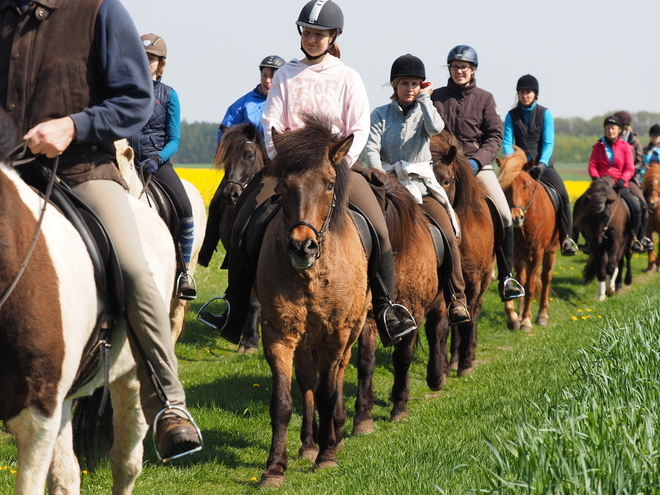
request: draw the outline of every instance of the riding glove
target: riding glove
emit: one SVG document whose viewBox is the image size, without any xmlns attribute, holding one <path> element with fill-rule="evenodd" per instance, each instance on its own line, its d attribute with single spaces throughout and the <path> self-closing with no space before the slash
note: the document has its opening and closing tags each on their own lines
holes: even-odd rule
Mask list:
<svg viewBox="0 0 660 495">
<path fill-rule="evenodd" d="M 533 179 L 538 180 L 541 175 L 542 175 L 546 168 L 546 165 L 542 163 L 538 163 L 531 168 L 529 172 Z"/>
<path fill-rule="evenodd" d="M 144 174 L 151 174 L 155 173 L 158 169 L 160 165 L 161 160 L 159 155 L 153 155 L 141 163 L 142 169 Z"/>
<path fill-rule="evenodd" d="M 625 188 L 625 182 L 622 178 L 618 178 L 615 184 L 615 186 L 616 188 L 621 189 Z"/>
<path fill-rule="evenodd" d="M 472 169 L 474 174 L 477 174 L 481 168 L 481 166 L 477 160 L 473 159 L 469 159 L 469 163 Z"/>
</svg>

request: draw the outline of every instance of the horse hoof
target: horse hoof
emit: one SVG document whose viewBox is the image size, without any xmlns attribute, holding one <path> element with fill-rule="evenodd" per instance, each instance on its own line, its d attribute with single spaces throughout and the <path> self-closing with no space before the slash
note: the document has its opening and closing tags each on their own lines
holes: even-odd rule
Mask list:
<svg viewBox="0 0 660 495">
<path fill-rule="evenodd" d="M 536 324 L 540 326 L 547 326 L 549 322 L 548 318 L 546 317 L 541 317 L 539 316 L 536 321 Z"/>
<path fill-rule="evenodd" d="M 392 412 L 391 417 L 391 422 L 395 423 L 400 421 L 404 419 L 405 417 L 409 416 L 409 412 L 407 410 L 403 410 L 405 411 Z"/>
<path fill-rule="evenodd" d="M 446 383 L 447 378 L 447 374 L 442 374 L 442 375 L 439 380 L 431 380 L 427 378 L 427 385 L 431 391 L 435 391 L 433 392 L 439 391 L 443 388 Z"/>
<path fill-rule="evenodd" d="M 237 352 L 241 354 L 244 354 L 248 355 L 256 353 L 258 351 L 258 347 L 256 347 L 245 345 L 240 345 Z"/>
<path fill-rule="evenodd" d="M 270 476 L 262 475 L 261 482 L 260 480 L 259 487 L 262 488 L 281 488 L 284 484 L 285 476 L 281 475 L 282 476 Z"/>
<path fill-rule="evenodd" d="M 531 333 L 532 329 L 532 326 L 530 325 L 523 325 L 521 328 L 523 332 L 530 333 Z"/>
<path fill-rule="evenodd" d="M 470 367 L 462 368 L 457 371 L 457 375 L 459 378 L 464 377 L 472 373 L 473 372 L 473 368 L 471 365 Z"/>
<path fill-rule="evenodd" d="M 450 370 L 456 371 L 457 369 L 458 371 L 458 361 L 453 361 L 451 362 L 450 363 Z"/>
<path fill-rule="evenodd" d="M 517 331 L 515 330 L 520 330 L 520 323 L 517 319 L 516 321 L 508 322 L 507 323 L 507 328 L 510 330 Z"/>
<path fill-rule="evenodd" d="M 373 433 L 374 429 L 374 423 L 373 419 L 368 419 L 370 420 L 365 420 L 355 423 L 354 424 L 352 432 L 352 435 L 356 436 L 359 435 L 365 435 Z"/>
<path fill-rule="evenodd" d="M 299 451 L 299 454 L 300 458 L 308 460 L 312 462 L 312 463 L 316 461 L 318 454 L 318 449 L 314 447 L 314 448 L 310 447 L 304 448 L 306 447 L 301 447 Z"/>
<path fill-rule="evenodd" d="M 338 463 L 336 459 L 332 458 L 327 458 L 329 459 L 321 460 L 322 461 L 316 463 L 316 468 L 318 469 L 322 469 L 333 468 L 338 466 Z"/>
</svg>

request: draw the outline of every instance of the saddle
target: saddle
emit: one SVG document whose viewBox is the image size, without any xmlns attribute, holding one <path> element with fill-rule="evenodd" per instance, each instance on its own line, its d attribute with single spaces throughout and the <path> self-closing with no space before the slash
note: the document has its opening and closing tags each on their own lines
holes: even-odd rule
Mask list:
<svg viewBox="0 0 660 495">
<path fill-rule="evenodd" d="M 55 178 L 50 197 L 50 203 L 60 211 L 77 230 L 87 249 L 92 261 L 97 289 L 104 297 L 107 303 L 105 309 L 98 317 L 93 331 L 84 348 L 80 365 L 75 379 L 67 395 L 71 396 L 95 377 L 103 365 L 107 383 L 109 368 L 109 352 L 111 335 L 117 318 L 124 314 L 125 295 L 121 268 L 112 242 L 104 226 L 98 216 L 59 179 Z M 16 170 L 24 181 L 43 197 L 52 177 L 48 168 L 40 164 L 32 162 L 18 166 Z"/>
<path fill-rule="evenodd" d="M 550 183 L 543 180 L 543 176 L 541 176 L 539 183 L 544 187 L 553 205 L 555 213 L 559 212 L 561 211 L 562 203 L 561 198 L 557 190 Z"/>
</svg>

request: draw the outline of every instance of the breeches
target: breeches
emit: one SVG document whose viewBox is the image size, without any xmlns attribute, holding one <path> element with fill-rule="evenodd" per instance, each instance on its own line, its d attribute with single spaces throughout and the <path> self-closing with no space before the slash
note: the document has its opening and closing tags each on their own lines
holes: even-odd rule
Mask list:
<svg viewBox="0 0 660 495">
<path fill-rule="evenodd" d="M 168 161 L 159 168 L 155 173 L 155 177 L 166 184 L 174 193 L 182 206 L 181 218 L 188 218 L 193 216 L 192 207 L 190 201 L 180 178 L 169 161 Z"/>
<path fill-rule="evenodd" d="M 512 219 L 510 209 L 504 193 L 492 168 L 492 165 L 487 165 L 478 172 L 476 176 L 481 179 L 485 186 L 487 194 L 493 201 L 502 218 L 505 229 L 512 226 Z"/>
</svg>

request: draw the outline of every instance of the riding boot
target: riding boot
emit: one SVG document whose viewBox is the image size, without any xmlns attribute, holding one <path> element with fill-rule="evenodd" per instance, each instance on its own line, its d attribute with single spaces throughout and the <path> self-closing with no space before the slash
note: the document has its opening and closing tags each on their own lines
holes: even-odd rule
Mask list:
<svg viewBox="0 0 660 495">
<path fill-rule="evenodd" d="M 504 238 L 502 246 L 497 251 L 496 256 L 498 268 L 498 273 L 499 283 L 498 288 L 501 300 L 504 302 L 525 296 L 525 290 L 517 280 L 513 278 L 511 268 L 513 265 L 514 243 L 514 234 L 513 227 L 509 226 L 504 228 Z"/>
<path fill-rule="evenodd" d="M 563 256 L 575 256 L 578 252 L 578 247 L 575 241 L 571 236 L 573 230 L 571 218 L 571 212 L 570 203 L 562 200 L 562 211 L 558 212 L 557 219 L 558 220 L 561 243 L 561 252 Z"/>
<path fill-rule="evenodd" d="M 377 274 L 369 281 L 372 293 L 372 303 L 378 331 L 383 345 L 387 347 L 398 343 L 402 337 L 415 330 L 417 326 L 409 311 L 401 305 L 394 304 L 391 299 L 395 289 L 395 270 L 393 253 L 391 249 L 389 251 L 381 253 Z"/>
<path fill-rule="evenodd" d="M 642 209 L 642 216 L 640 228 L 638 232 L 638 237 L 640 240 L 643 247 L 644 252 L 648 252 L 653 250 L 654 246 L 653 241 L 647 236 L 648 220 L 648 210 L 645 205 L 641 205 Z"/>
<path fill-rule="evenodd" d="M 465 294 L 465 284 L 463 276 L 459 249 L 455 240 L 451 243 L 442 229 L 441 230 L 445 247 L 445 254 L 441 269 L 441 275 L 444 285 L 444 294 L 445 300 L 448 310 L 448 318 L 450 326 L 471 322 L 471 319 Z"/>
<path fill-rule="evenodd" d="M 193 217 L 188 217 L 180 220 L 179 227 L 180 227 L 179 244 L 181 251 L 181 259 L 178 264 L 177 271 L 177 281 L 176 298 L 186 300 L 196 300 L 197 294 L 193 277 L 189 274 L 188 269 L 191 257 L 194 238 L 194 222 Z"/>
</svg>

